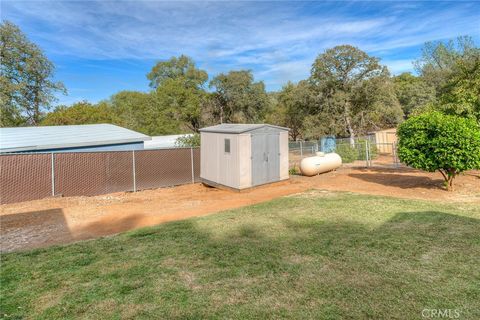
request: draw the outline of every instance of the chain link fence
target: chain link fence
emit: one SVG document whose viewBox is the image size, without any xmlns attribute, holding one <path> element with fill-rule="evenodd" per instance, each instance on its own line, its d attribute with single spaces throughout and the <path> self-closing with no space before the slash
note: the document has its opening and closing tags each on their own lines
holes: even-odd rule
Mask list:
<svg viewBox="0 0 480 320">
<path fill-rule="evenodd" d="M 319 151 L 324 153 L 335 152 L 339 154 L 342 158 L 343 166 L 348 167 L 374 167 L 397 168 L 401 165 L 397 155 L 397 147 L 396 142 L 389 143 L 381 142 L 376 142 L 374 136 L 367 136 L 356 138 L 352 141 L 348 138 L 341 138 L 325 137 L 317 141 L 297 141 L 289 143 L 290 168 L 298 168 L 301 160 L 306 157 L 313 156 Z"/>
<path fill-rule="evenodd" d="M 49 154 L 25 154 L 21 155 L 0 155 L 0 204 L 7 203 L 33 200 L 51 196 L 53 191 L 52 156 Z"/>
<path fill-rule="evenodd" d="M 174 148 L 131 151 L 49 153 L 21 154 L 0 154 L 0 204 L 18 202 L 39 199 L 51 196 L 91 196 L 115 192 L 132 191 L 194 183 L 200 181 L 200 148 Z M 325 137 L 317 141 L 297 141 L 289 143 L 290 168 L 298 168 L 302 159 L 314 155 L 319 151 L 326 152 L 337 152 L 342 158 L 343 166 L 362 167 L 377 167 L 398 168 L 400 164 L 397 155 L 396 143 L 376 142 L 374 137 L 368 136 L 355 139 L 353 143 L 348 139 L 338 139 L 331 137 Z"/>
<path fill-rule="evenodd" d="M 200 181 L 200 148 L 175 148 L 131 151 L 89 152 L 49 153 L 25 154 L 6 154 L 0 155 L 0 204 L 18 202 L 39 199 L 51 196 L 92 196 L 116 192 L 133 191 L 192 183 Z"/>
</svg>

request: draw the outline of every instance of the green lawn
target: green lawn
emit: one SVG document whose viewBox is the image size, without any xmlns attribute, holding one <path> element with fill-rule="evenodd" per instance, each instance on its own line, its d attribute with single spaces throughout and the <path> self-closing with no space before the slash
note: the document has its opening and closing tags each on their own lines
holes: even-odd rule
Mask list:
<svg viewBox="0 0 480 320">
<path fill-rule="evenodd" d="M 206 217 L 170 223 L 106 238 L 27 252 L 2 255 L 1 280 L 1 311 L 4 318 L 86 318 L 93 319 L 158 318 L 289 318 L 344 319 L 371 318 L 422 319 L 422 309 L 450 309 L 460 311 L 460 319 L 480 319 L 480 208 L 465 204 L 447 204 L 351 194 L 313 191 Z"/>
</svg>

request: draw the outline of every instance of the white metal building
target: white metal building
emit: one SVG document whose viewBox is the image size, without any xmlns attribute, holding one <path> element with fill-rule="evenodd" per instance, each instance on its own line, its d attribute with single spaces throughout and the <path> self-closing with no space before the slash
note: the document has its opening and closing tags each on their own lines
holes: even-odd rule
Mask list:
<svg viewBox="0 0 480 320">
<path fill-rule="evenodd" d="M 87 124 L 85 125 L 41 126 L 6 128 L 0 128 L 0 153 L 15 152 L 72 152 L 105 151 L 138 150 L 143 150 L 144 141 L 152 139 L 148 136 L 125 128 L 110 124 Z"/>
<path fill-rule="evenodd" d="M 149 149 L 168 148 L 173 148 L 177 147 L 176 144 L 177 139 L 181 137 L 187 137 L 193 135 L 191 134 L 182 134 L 178 135 L 173 135 L 153 136 L 152 135 L 151 140 L 148 140 L 144 141 L 144 149 Z"/>
<path fill-rule="evenodd" d="M 289 179 L 288 168 L 288 129 L 281 127 L 265 124 L 221 124 L 201 129 L 201 160 L 200 179 L 206 184 L 214 186 L 224 186 L 239 190 L 273 182 Z"/>
</svg>

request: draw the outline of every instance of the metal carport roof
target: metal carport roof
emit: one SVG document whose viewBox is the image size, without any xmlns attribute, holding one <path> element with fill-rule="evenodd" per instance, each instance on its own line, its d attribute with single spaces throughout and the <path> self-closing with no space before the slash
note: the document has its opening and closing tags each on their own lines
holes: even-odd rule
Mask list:
<svg viewBox="0 0 480 320">
<path fill-rule="evenodd" d="M 140 142 L 152 139 L 148 136 L 125 128 L 110 124 L 91 124 L 87 125 L 44 126 L 28 127 L 0 128 L 0 152 L 13 152 L 68 148 L 77 147 L 107 145 Z"/>
</svg>

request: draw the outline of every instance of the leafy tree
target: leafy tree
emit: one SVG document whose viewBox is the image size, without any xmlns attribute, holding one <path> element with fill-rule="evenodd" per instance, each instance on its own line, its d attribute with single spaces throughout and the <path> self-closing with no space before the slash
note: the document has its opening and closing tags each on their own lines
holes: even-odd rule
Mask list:
<svg viewBox="0 0 480 320">
<path fill-rule="evenodd" d="M 47 114 L 41 122 L 40 125 L 67 125 L 90 124 L 107 123 L 116 124 L 120 124 L 120 120 L 114 113 L 108 104 L 104 103 L 101 103 L 97 105 L 92 104 L 86 101 L 84 101 L 75 103 L 69 107 L 67 106 L 57 106 L 54 111 Z"/>
<path fill-rule="evenodd" d="M 324 106 L 316 113 L 307 115 L 304 120 L 302 138 L 306 140 L 315 140 L 320 138 L 326 135 L 344 135 L 343 129 L 341 129 L 344 119 L 336 114 L 326 112 L 326 106 Z"/>
<path fill-rule="evenodd" d="M 152 103 L 153 99 L 150 94 L 136 91 L 121 91 L 111 96 L 107 103 L 111 106 L 112 111 L 118 116 L 123 126 L 133 130 L 143 131 L 141 129 L 145 124 L 147 114 L 148 110 Z"/>
<path fill-rule="evenodd" d="M 355 102 L 353 111 L 356 116 L 354 121 L 357 129 L 361 134 L 365 134 L 371 131 L 394 127 L 403 120 L 404 114 L 396 96 L 395 89 L 388 72 L 385 68 L 382 73 L 377 77 L 373 77 L 362 82 L 361 86 L 354 90 L 355 94 L 353 101 Z"/>
<path fill-rule="evenodd" d="M 208 79 L 208 75 L 206 71 L 196 68 L 194 61 L 189 57 L 182 55 L 179 57 L 173 57 L 166 61 L 158 62 L 147 76 L 150 81 L 150 87 L 156 89 L 167 81 L 174 79 L 181 79 L 183 83 L 181 84 L 186 87 L 194 87 L 198 88 L 204 86 Z"/>
<path fill-rule="evenodd" d="M 110 98 L 106 103 L 110 106 L 112 111 L 116 116 L 120 125 L 124 127 L 150 135 L 170 134 L 179 132 L 179 123 L 167 115 L 166 112 L 158 102 L 155 93 L 147 93 L 135 91 L 121 91 Z"/>
<path fill-rule="evenodd" d="M 19 126 L 25 124 L 25 120 L 20 111 L 14 104 L 7 102 L 9 99 L 8 95 L 6 91 L 10 90 L 7 88 L 8 84 L 4 84 L 3 80 L 0 76 L 0 87 L 4 88 L 0 92 L 0 127 L 12 127 Z"/>
<path fill-rule="evenodd" d="M 438 170 L 443 176 L 447 190 L 453 190 L 453 181 L 458 174 L 464 171 L 472 169 L 480 168 L 480 129 L 475 120 L 449 115 L 445 115 L 439 112 L 430 112 L 415 116 L 410 118 L 400 125 L 397 132 L 399 138 L 398 149 L 398 154 L 401 161 L 407 165 L 415 168 L 433 172 Z"/>
<path fill-rule="evenodd" d="M 175 144 L 176 147 L 199 147 L 200 145 L 200 134 L 196 133 L 192 134 L 186 135 L 180 137 L 176 139 Z"/>
<path fill-rule="evenodd" d="M 440 111 L 447 114 L 458 115 L 465 117 L 473 117 L 480 121 L 479 92 L 480 73 L 479 69 L 480 59 L 480 48 L 476 47 L 471 37 L 464 36 L 447 42 L 432 42 L 426 43 L 423 49 L 421 58 L 416 61 L 417 70 L 425 81 L 435 87 L 436 100 L 421 107 L 416 113 L 426 112 L 434 110 Z"/>
<path fill-rule="evenodd" d="M 6 21 L 0 23 L 0 82 L 1 126 L 12 126 L 26 124 L 30 124 L 35 125 L 39 123 L 43 110 L 49 108 L 55 99 L 54 92 L 59 91 L 66 92 L 62 83 L 53 81 L 54 70 L 54 66 L 44 54 L 40 48 L 28 40 L 28 39 L 17 26 L 10 22 Z"/>
<path fill-rule="evenodd" d="M 193 132 L 198 132 L 202 125 L 202 107 L 206 98 L 206 92 L 202 89 L 182 86 L 181 82 L 177 79 L 172 79 L 164 82 L 161 86 L 156 89 L 156 99 L 157 107 L 161 108 L 166 116 L 173 121 L 178 123 L 180 127 Z"/>
<path fill-rule="evenodd" d="M 435 88 L 437 95 L 439 95 L 443 87 L 447 84 L 447 80 L 451 77 L 454 67 L 458 60 L 468 60 L 473 56 L 478 54 L 479 48 L 476 47 L 472 38 L 468 36 L 462 36 L 454 40 L 450 40 L 446 42 L 438 41 L 425 43 L 425 44 L 422 50 L 422 56 L 414 62 L 417 71 L 427 83 Z"/>
<path fill-rule="evenodd" d="M 459 59 L 452 68 L 452 74 L 446 81 L 445 85 L 441 90 L 439 100 L 439 109 L 448 114 L 454 114 L 465 117 L 471 117 L 476 119 L 480 125 L 480 51 L 479 51 L 467 59 Z"/>
<path fill-rule="evenodd" d="M 328 115 L 331 120 L 329 126 L 332 133 L 346 135 L 350 137 L 351 144 L 353 145 L 355 136 L 379 128 L 391 126 L 401 121 L 402 111 L 394 92 L 392 83 L 387 69 L 379 64 L 379 60 L 354 47 L 347 45 L 341 45 L 327 50 L 316 59 L 312 67 L 310 80 L 316 94 L 316 106 L 310 113 L 314 115 L 318 115 L 323 118 Z"/>
<path fill-rule="evenodd" d="M 297 140 L 297 138 L 301 137 L 304 131 L 305 117 L 308 115 L 309 109 L 313 99 L 312 91 L 307 81 L 302 81 L 297 84 L 289 83 L 283 87 L 276 97 L 276 108 L 270 112 L 273 113 L 266 119 L 271 119 L 272 123 L 290 128 L 289 134 L 292 140 Z"/>
<path fill-rule="evenodd" d="M 97 104 L 93 104 L 86 101 L 78 102 L 70 106 L 57 106 L 54 111 L 47 114 L 40 124 L 44 125 L 64 125 L 81 124 L 110 123 L 124 127 L 150 135 L 174 134 L 180 131 L 178 123 L 169 118 L 156 106 L 154 94 L 132 91 L 122 91 L 112 96 L 109 100 L 102 101 Z"/>
<path fill-rule="evenodd" d="M 407 72 L 394 77 L 393 80 L 397 97 L 399 102 L 406 117 L 408 117 L 413 111 L 418 109 L 435 100 L 435 88 L 424 81 L 423 78 L 415 76 Z"/>
<path fill-rule="evenodd" d="M 267 106 L 265 109 L 265 116 L 264 121 L 267 123 L 273 124 L 281 126 L 285 126 L 285 118 L 284 109 L 279 103 L 279 98 L 283 88 L 279 91 L 275 91 L 267 92 L 268 101 Z"/>
<path fill-rule="evenodd" d="M 211 113 L 213 117 L 221 123 L 238 122 L 248 122 L 255 123 L 263 120 L 269 101 L 268 95 L 265 90 L 265 84 L 261 81 L 255 82 L 251 71 L 243 70 L 239 71 L 231 71 L 226 74 L 218 74 L 210 83 L 210 87 L 216 89 L 211 96 Z"/>
<path fill-rule="evenodd" d="M 187 56 L 181 55 L 179 58 L 173 57 L 169 60 L 160 62 L 155 65 L 147 76 L 150 81 L 150 86 L 156 91 L 156 106 L 161 109 L 163 113 L 173 120 L 182 124 L 190 131 L 197 132 L 201 125 L 201 109 L 207 96 L 204 87 L 208 79 L 208 75 L 206 71 L 196 68 L 194 61 Z"/>
</svg>

